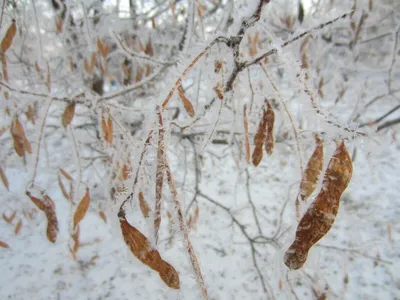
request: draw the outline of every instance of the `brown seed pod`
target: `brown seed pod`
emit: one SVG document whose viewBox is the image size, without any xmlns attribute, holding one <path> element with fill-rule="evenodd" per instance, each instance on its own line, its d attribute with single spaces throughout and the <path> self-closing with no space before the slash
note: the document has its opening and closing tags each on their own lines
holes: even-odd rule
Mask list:
<svg viewBox="0 0 400 300">
<path fill-rule="evenodd" d="M 243 111 L 244 125 L 244 135 L 245 143 L 244 141 L 245 146 L 246 156 L 246 162 L 249 163 L 250 161 L 251 152 L 249 140 L 248 127 L 247 110 L 247 108 L 245 104 Z"/>
<path fill-rule="evenodd" d="M 69 104 L 65 109 L 62 116 L 62 124 L 64 128 L 68 126 L 71 123 L 75 113 L 75 102 Z"/>
<path fill-rule="evenodd" d="M 143 192 L 141 190 L 138 195 L 139 201 L 139 205 L 141 210 L 144 217 L 147 218 L 149 217 L 149 213 L 151 209 L 147 203 L 144 198 Z"/>
<path fill-rule="evenodd" d="M 4 53 L 9 49 L 16 34 L 16 27 L 15 20 L 13 20 L 12 24 L 11 24 L 6 33 L 4 37 L 1 42 L 1 46 L 0 47 L 2 52 Z"/>
<path fill-rule="evenodd" d="M 6 175 L 3 169 L 0 166 L 0 175 L 1 181 L 2 181 L 4 186 L 5 186 L 8 191 L 9 189 L 9 183 Z"/>
<path fill-rule="evenodd" d="M 193 118 L 195 114 L 195 112 L 192 104 L 189 99 L 188 99 L 184 93 L 183 89 L 181 85 L 179 85 L 178 89 L 177 87 L 178 94 L 183 103 L 185 109 L 188 114 Z"/>
<path fill-rule="evenodd" d="M 330 161 L 324 176 L 323 185 L 319 194 L 315 200 L 310 206 L 300 221 L 297 228 L 295 240 L 286 252 L 284 259 L 285 265 L 290 269 L 300 269 L 306 261 L 309 249 L 329 231 L 333 224 L 338 211 L 340 199 L 341 195 L 347 187 L 352 175 L 352 162 L 347 150 L 343 141 L 341 141 Z"/>
<path fill-rule="evenodd" d="M 74 221 L 73 219 L 74 224 L 73 226 L 75 229 L 77 225 L 85 216 L 90 204 L 90 193 L 88 187 L 84 196 L 79 203 L 74 215 Z"/>
<path fill-rule="evenodd" d="M 164 160 L 165 160 L 164 137 L 164 131 L 162 115 L 160 110 L 158 114 L 159 118 L 159 126 L 158 145 L 157 156 L 156 179 L 156 190 L 155 188 L 156 201 L 154 219 L 155 239 L 157 244 L 158 240 L 158 236 L 161 220 L 161 215 L 162 193 L 164 179 L 165 165 Z"/>
<path fill-rule="evenodd" d="M 267 132 L 267 122 L 268 116 L 267 111 L 264 107 L 263 112 L 263 116 L 259 124 L 256 135 L 255 134 L 254 140 L 255 148 L 252 155 L 252 161 L 254 166 L 258 166 L 261 161 L 263 156 L 263 152 L 262 149 L 267 137 L 266 130 Z"/>
<path fill-rule="evenodd" d="M 271 155 L 275 144 L 274 129 L 275 114 L 269 101 L 267 99 L 267 105 L 268 109 L 267 110 L 265 120 L 266 118 L 266 128 L 267 134 L 266 132 L 265 148 L 268 155 Z"/>
<path fill-rule="evenodd" d="M 150 246 L 148 241 L 146 237 L 138 230 L 133 226 L 128 223 L 125 217 L 125 212 L 121 209 L 118 215 L 120 222 L 121 229 L 125 242 L 129 247 L 131 251 L 135 256 L 138 259 L 143 263 L 152 269 L 158 272 L 161 278 L 170 288 L 179 289 L 180 287 L 179 280 L 179 276 L 175 269 L 168 263 L 163 260 L 160 255 L 158 251 Z"/>
<path fill-rule="evenodd" d="M 306 168 L 302 177 L 299 192 L 296 199 L 297 215 L 300 219 L 300 201 L 306 201 L 312 193 L 317 185 L 319 176 L 322 170 L 323 164 L 323 143 L 321 139 L 316 134 L 315 139 L 316 143 L 316 147 L 307 164 Z"/>
<path fill-rule="evenodd" d="M 5 248 L 10 248 L 8 244 L 2 241 L 0 241 L 0 247 Z"/>
</svg>

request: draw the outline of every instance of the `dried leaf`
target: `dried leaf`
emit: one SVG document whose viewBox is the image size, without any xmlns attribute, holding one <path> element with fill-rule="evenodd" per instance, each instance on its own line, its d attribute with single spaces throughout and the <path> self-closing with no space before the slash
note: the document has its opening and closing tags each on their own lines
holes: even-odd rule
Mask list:
<svg viewBox="0 0 400 300">
<path fill-rule="evenodd" d="M 3 183 L 7 190 L 9 190 L 9 183 L 6 175 L 3 169 L 2 168 L 1 166 L 0 168 L 0 177 Z"/>
<path fill-rule="evenodd" d="M 14 230 L 14 234 L 17 235 L 18 235 L 22 227 L 22 220 L 20 219 L 16 226 Z"/>
<path fill-rule="evenodd" d="M 73 228 L 76 228 L 77 225 L 85 216 L 90 204 L 90 193 L 88 187 L 84 196 L 81 200 L 75 212 L 74 217 L 73 224 L 74 222 Z"/>
<path fill-rule="evenodd" d="M 144 217 L 147 218 L 149 217 L 150 208 L 146 201 L 145 201 L 142 190 L 138 195 L 139 201 L 139 205 L 141 210 Z"/>
<path fill-rule="evenodd" d="M 71 123 L 75 113 L 75 102 L 73 102 L 67 106 L 64 111 L 62 117 L 62 124 L 65 129 L 70 123 Z"/>
<path fill-rule="evenodd" d="M 161 221 L 161 209 L 162 193 L 164 178 L 165 166 L 164 133 L 163 122 L 161 110 L 158 113 L 159 121 L 158 144 L 157 156 L 156 179 L 156 191 L 155 189 L 156 200 L 154 220 L 155 238 L 157 244 L 158 241 L 158 234 Z"/>
<path fill-rule="evenodd" d="M 2 241 L 0 241 L 0 247 L 5 248 L 10 248 L 8 244 Z"/>
<path fill-rule="evenodd" d="M 318 195 L 312 204 L 311 204 L 299 223 L 296 232 L 295 240 L 285 253 L 284 262 L 289 269 L 297 269 L 301 268 L 307 259 L 309 249 L 317 242 L 328 233 L 333 224 L 338 211 L 341 195 L 347 187 L 350 181 L 352 174 L 352 162 L 347 150 L 343 141 L 341 141 L 330 161 L 324 176 L 323 185 Z"/>
<path fill-rule="evenodd" d="M 13 20 L 12 24 L 11 24 L 6 33 L 4 37 L 1 42 L 1 51 L 4 53 L 9 49 L 16 34 L 16 27 L 15 20 Z"/>
<path fill-rule="evenodd" d="M 265 145 L 266 151 L 268 155 L 271 155 L 274 147 L 275 142 L 274 131 L 274 127 L 275 115 L 271 105 L 269 101 L 265 101 L 267 102 L 267 106 L 268 108 L 266 114 L 266 131 L 267 129 Z"/>
<path fill-rule="evenodd" d="M 177 90 L 178 90 L 178 92 L 179 96 L 183 103 L 185 109 L 188 114 L 193 118 L 195 114 L 195 112 L 193 106 L 188 98 L 185 95 L 182 86 L 180 85 Z"/>
</svg>

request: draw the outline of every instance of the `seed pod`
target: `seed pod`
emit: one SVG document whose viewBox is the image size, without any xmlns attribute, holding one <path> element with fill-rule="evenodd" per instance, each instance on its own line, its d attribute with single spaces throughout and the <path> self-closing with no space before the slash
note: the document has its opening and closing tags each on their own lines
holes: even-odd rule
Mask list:
<svg viewBox="0 0 400 300">
<path fill-rule="evenodd" d="M 254 140 L 255 148 L 253 152 L 252 157 L 253 164 L 254 166 L 258 166 L 261 161 L 263 156 L 262 149 L 263 146 L 266 140 L 267 135 L 266 134 L 267 126 L 267 122 L 268 116 L 267 111 L 264 107 L 263 112 L 263 116 L 259 124 L 256 135 L 255 134 Z"/>
<path fill-rule="evenodd" d="M 161 216 L 162 196 L 163 184 L 164 180 L 165 164 L 164 159 L 165 161 L 164 137 L 164 131 L 162 115 L 160 110 L 158 114 L 159 118 L 159 126 L 158 143 L 157 156 L 156 179 L 156 189 L 155 187 L 156 202 L 154 216 L 154 222 L 155 236 L 156 244 L 158 241 L 159 233 L 159 229 L 161 221 Z"/>
<path fill-rule="evenodd" d="M 71 122 L 74 116 L 75 112 L 75 102 L 74 102 L 70 104 L 69 104 L 65 109 L 62 116 L 62 124 L 64 128 L 68 126 Z"/>
<path fill-rule="evenodd" d="M 306 201 L 313 192 L 317 184 L 319 176 L 322 170 L 323 162 L 323 142 L 316 134 L 315 139 L 316 143 L 316 147 L 307 164 L 306 168 L 302 177 L 299 191 L 298 195 L 296 199 L 296 204 L 297 216 L 300 220 L 300 201 Z"/>
<path fill-rule="evenodd" d="M 321 191 L 315 200 L 310 206 L 300 221 L 297 228 L 295 240 L 286 252 L 284 259 L 285 265 L 290 269 L 300 269 L 306 261 L 309 249 L 329 231 L 333 224 L 338 211 L 340 199 L 341 195 L 347 187 L 352 175 L 352 162 L 343 141 L 341 141 L 330 161 L 325 173 Z"/>
<path fill-rule="evenodd" d="M 121 208 L 118 215 L 120 222 L 121 229 L 125 242 L 129 247 L 131 251 L 135 256 L 138 259 L 143 263 L 148 266 L 152 269 L 158 272 L 161 278 L 170 288 L 179 289 L 180 287 L 179 280 L 179 276 L 175 269 L 168 263 L 163 260 L 160 255 L 158 251 L 150 246 L 149 242 L 145 236 L 138 230 L 127 222 L 123 209 Z"/>
<path fill-rule="evenodd" d="M 250 161 L 250 147 L 248 129 L 248 125 L 247 112 L 247 108 L 245 104 L 243 111 L 244 125 L 244 135 L 245 143 L 244 141 L 245 146 L 246 156 L 246 162 L 249 163 Z"/>
<path fill-rule="evenodd" d="M 266 135 L 265 148 L 268 155 L 271 155 L 274 147 L 275 142 L 274 131 L 274 127 L 275 115 L 271 105 L 269 101 L 267 99 L 267 106 L 268 108 L 266 114 L 266 131 L 267 131 Z"/>
<path fill-rule="evenodd" d="M 13 20 L 12 24 L 11 24 L 6 33 L 3 39 L 2 39 L 0 48 L 3 53 L 4 53 L 9 49 L 16 34 L 16 27 L 15 20 Z"/>
<path fill-rule="evenodd" d="M 87 187 L 84 197 L 83 197 L 78 205 L 78 206 L 74 215 L 74 221 L 73 219 L 74 225 L 74 230 L 78 224 L 85 216 L 90 204 L 90 193 L 88 188 Z"/>
<path fill-rule="evenodd" d="M 184 91 L 181 85 L 177 88 L 178 94 L 183 103 L 184 107 L 186 111 L 192 118 L 195 116 L 195 112 L 192 104 L 189 99 L 188 99 L 184 93 Z"/>
</svg>

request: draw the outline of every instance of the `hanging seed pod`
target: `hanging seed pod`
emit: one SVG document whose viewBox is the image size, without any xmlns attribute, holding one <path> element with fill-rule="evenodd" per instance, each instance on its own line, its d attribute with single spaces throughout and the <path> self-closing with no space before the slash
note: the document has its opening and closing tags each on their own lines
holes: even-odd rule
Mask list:
<svg viewBox="0 0 400 300">
<path fill-rule="evenodd" d="M 158 251 L 150 246 L 147 238 L 138 230 L 127 222 L 123 209 L 121 208 L 118 214 L 118 218 L 119 217 L 122 234 L 126 244 L 128 245 L 131 251 L 135 256 L 139 260 L 146 265 L 152 269 L 158 272 L 162 280 L 166 283 L 168 287 L 175 289 L 180 289 L 179 276 L 175 269 L 169 264 L 162 259 Z"/>
<path fill-rule="evenodd" d="M 322 170 L 323 164 L 323 143 L 321 139 L 316 134 L 315 139 L 316 143 L 316 147 L 308 162 L 305 170 L 301 180 L 299 191 L 298 195 L 296 199 L 296 214 L 299 221 L 300 218 L 300 201 L 306 201 L 313 192 L 318 182 L 319 176 Z"/>
<path fill-rule="evenodd" d="M 352 175 L 352 162 L 347 150 L 343 141 L 341 141 L 330 161 L 325 173 L 321 191 L 315 200 L 310 206 L 300 221 L 297 228 L 295 240 L 286 252 L 284 259 L 285 265 L 290 269 L 300 269 L 306 261 L 309 249 L 317 242 L 328 233 L 333 224 L 338 211 L 340 199 L 341 195 L 347 187 Z"/>
<path fill-rule="evenodd" d="M 274 129 L 275 114 L 269 101 L 267 99 L 267 106 L 268 108 L 266 114 L 266 129 L 267 133 L 266 134 L 265 147 L 267 155 L 271 155 L 275 144 Z"/>
<path fill-rule="evenodd" d="M 258 166 L 262 159 L 263 155 L 263 146 L 266 140 L 267 134 L 266 136 L 267 124 L 267 118 L 268 116 L 267 111 L 264 107 L 263 112 L 263 116 L 259 124 L 256 135 L 255 134 L 254 141 L 255 147 L 252 156 L 252 161 L 254 166 Z"/>
</svg>

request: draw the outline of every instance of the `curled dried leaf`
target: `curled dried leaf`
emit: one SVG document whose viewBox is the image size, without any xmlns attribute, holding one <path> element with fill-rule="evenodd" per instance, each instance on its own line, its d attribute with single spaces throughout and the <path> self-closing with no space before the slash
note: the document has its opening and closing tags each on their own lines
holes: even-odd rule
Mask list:
<svg viewBox="0 0 400 300">
<path fill-rule="evenodd" d="M 16 24 L 14 19 L 12 23 L 6 33 L 4 37 L 1 42 L 1 46 L 0 47 L 2 52 L 4 53 L 9 49 L 16 34 Z"/>
<path fill-rule="evenodd" d="M 185 109 L 188 114 L 193 118 L 195 114 L 195 112 L 192 104 L 189 99 L 188 99 L 184 93 L 182 86 L 181 85 L 177 88 L 180 99 L 181 99 Z"/>
<path fill-rule="evenodd" d="M 78 224 L 85 216 L 90 204 L 90 193 L 88 187 L 84 196 L 79 203 L 74 215 L 73 222 L 73 228 L 77 228 L 76 227 Z"/>
<path fill-rule="evenodd" d="M 75 113 L 75 102 L 69 104 L 65 109 L 62 116 L 62 124 L 64 128 L 68 126 L 71 123 Z"/>
<path fill-rule="evenodd" d="M 296 231 L 295 241 L 293 243 L 285 253 L 284 261 L 287 267 L 291 269 L 300 269 L 306 261 L 309 249 L 324 236 L 328 233 L 333 224 L 338 211 L 341 195 L 347 187 L 352 175 L 352 162 L 347 150 L 343 141 L 341 141 L 330 161 L 324 176 L 323 185 L 321 190 L 315 200 L 310 206 L 300 221 Z"/>
</svg>

